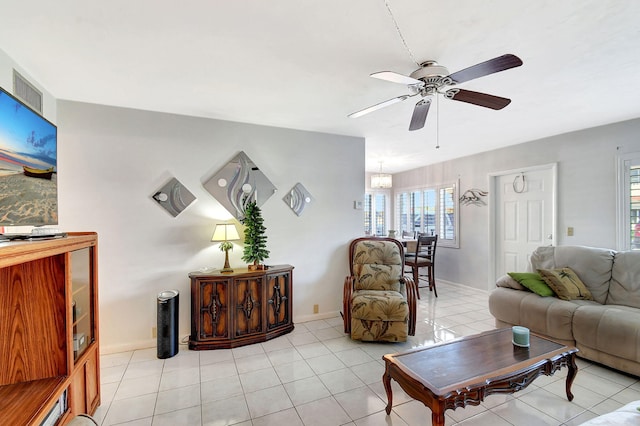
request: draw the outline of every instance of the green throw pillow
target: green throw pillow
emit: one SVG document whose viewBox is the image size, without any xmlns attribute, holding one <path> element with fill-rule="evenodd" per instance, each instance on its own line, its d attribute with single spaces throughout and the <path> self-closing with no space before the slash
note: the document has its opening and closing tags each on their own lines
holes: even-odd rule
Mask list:
<svg viewBox="0 0 640 426">
<path fill-rule="evenodd" d="M 554 269 L 538 269 L 538 272 L 551 289 L 557 294 L 558 298 L 565 300 L 593 300 L 592 294 L 572 269 L 565 267 L 564 268 Z"/>
<path fill-rule="evenodd" d="M 528 289 L 537 294 L 544 297 L 554 296 L 555 295 L 553 291 L 542 278 L 539 273 L 531 273 L 525 272 L 521 273 L 515 272 L 510 272 L 507 274 L 519 283 Z"/>
</svg>

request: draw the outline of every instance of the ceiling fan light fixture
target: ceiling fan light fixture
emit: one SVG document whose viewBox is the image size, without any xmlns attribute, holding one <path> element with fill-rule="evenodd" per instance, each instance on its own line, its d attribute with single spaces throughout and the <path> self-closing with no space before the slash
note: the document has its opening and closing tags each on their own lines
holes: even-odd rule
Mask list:
<svg viewBox="0 0 640 426">
<path fill-rule="evenodd" d="M 370 185 L 372 189 L 388 189 L 392 187 L 392 174 L 382 173 L 382 162 L 380 162 L 380 172 L 371 176 L 371 185 Z"/>
</svg>

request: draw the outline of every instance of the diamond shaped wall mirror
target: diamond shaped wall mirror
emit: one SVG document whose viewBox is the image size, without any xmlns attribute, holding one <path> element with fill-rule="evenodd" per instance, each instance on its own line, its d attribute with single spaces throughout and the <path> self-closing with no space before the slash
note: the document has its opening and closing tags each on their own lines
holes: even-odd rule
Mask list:
<svg viewBox="0 0 640 426">
<path fill-rule="evenodd" d="M 291 209 L 296 215 L 300 216 L 304 210 L 313 200 L 311 194 L 307 190 L 301 183 L 297 183 L 289 192 L 287 192 L 283 198 L 283 200 Z"/>
<path fill-rule="evenodd" d="M 190 191 L 179 182 L 176 178 L 172 178 L 172 179 L 156 191 L 152 196 L 154 200 L 174 217 L 178 215 L 192 203 L 196 198 Z"/>
<path fill-rule="evenodd" d="M 204 184 L 205 189 L 210 193 L 235 217 L 239 220 L 244 219 L 244 211 L 247 204 L 254 200 L 259 207 L 263 205 L 265 201 L 275 193 L 277 189 L 257 166 L 244 152 L 240 152 L 208 180 Z"/>
</svg>

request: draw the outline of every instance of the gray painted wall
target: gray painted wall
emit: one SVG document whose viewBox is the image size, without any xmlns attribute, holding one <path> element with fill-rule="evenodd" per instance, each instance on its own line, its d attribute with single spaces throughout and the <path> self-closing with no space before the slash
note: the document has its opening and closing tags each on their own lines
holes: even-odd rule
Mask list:
<svg viewBox="0 0 640 426">
<path fill-rule="evenodd" d="M 617 155 L 632 152 L 640 152 L 640 119 L 618 123 L 569 133 L 419 168 L 394 175 L 393 194 L 419 185 L 444 183 L 459 178 L 461 192 L 471 188 L 489 189 L 489 174 L 525 167 L 553 163 L 558 163 L 558 245 L 583 245 L 612 248 L 616 248 L 616 176 Z M 437 252 L 436 275 L 439 279 L 480 289 L 488 289 L 490 264 L 493 260 L 489 245 L 489 207 L 460 206 L 460 249 L 439 247 Z M 568 237 L 565 232 L 569 226 L 574 227 L 574 236 Z"/>
<path fill-rule="evenodd" d="M 348 272 L 346 248 L 349 241 L 362 233 L 362 211 L 353 209 L 353 201 L 362 199 L 364 188 L 364 139 L 308 132 L 65 101 L 58 101 L 60 228 L 64 230 L 91 230 L 99 232 L 100 318 L 103 353 L 155 345 L 150 332 L 156 321 L 156 296 L 161 290 L 176 289 L 180 291 L 180 337 L 190 334 L 190 284 L 187 273 L 208 266 L 222 268 L 225 254 L 210 240 L 215 224 L 231 218 L 229 214 L 201 185 L 240 151 L 244 151 L 261 169 L 279 190 L 262 207 L 270 253 L 268 264 L 294 264 L 294 321 L 338 315 L 342 299 L 342 285 Z M 150 195 L 172 177 L 176 177 L 197 197 L 197 201 L 175 218 L 157 205 Z M 313 194 L 314 203 L 298 218 L 281 199 L 299 181 Z M 243 267 L 241 244 L 230 255 L 231 267 Z M 319 304 L 320 315 L 313 316 L 313 304 Z"/>
<path fill-rule="evenodd" d="M 161 290 L 176 289 L 180 291 L 180 337 L 190 334 L 190 300 L 188 272 L 205 267 L 222 267 L 225 254 L 210 240 L 215 223 L 231 219 L 231 215 L 203 188 L 202 183 L 240 151 L 245 151 L 280 190 L 262 206 L 267 233 L 270 264 L 287 263 L 294 265 L 294 321 L 336 316 L 342 303 L 342 285 L 348 272 L 346 248 L 349 241 L 362 234 L 363 212 L 352 207 L 355 200 L 362 200 L 364 189 L 364 138 L 308 132 L 57 100 L 18 64 L 0 50 L 0 86 L 12 92 L 12 72 L 14 68 L 44 93 L 44 116 L 58 125 L 59 228 L 64 231 L 97 231 L 99 236 L 100 319 L 101 347 L 102 353 L 155 346 L 150 330 L 156 324 L 156 296 Z M 176 177 L 199 199 L 175 219 L 158 206 L 150 196 L 172 177 Z M 315 202 L 297 217 L 281 199 L 299 181 L 312 193 Z M 237 245 L 230 255 L 231 267 L 242 267 L 242 245 Z M 11 232 L 30 232 L 30 227 L 14 227 Z M 314 304 L 319 305 L 319 314 L 313 315 Z"/>
</svg>

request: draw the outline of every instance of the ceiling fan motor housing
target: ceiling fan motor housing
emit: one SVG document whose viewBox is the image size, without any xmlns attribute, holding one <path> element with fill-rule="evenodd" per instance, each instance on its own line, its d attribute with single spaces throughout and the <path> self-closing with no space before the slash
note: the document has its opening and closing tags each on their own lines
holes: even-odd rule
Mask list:
<svg viewBox="0 0 640 426">
<path fill-rule="evenodd" d="M 450 73 L 446 67 L 440 65 L 434 61 L 426 61 L 421 64 L 421 67 L 410 74 L 410 77 L 424 82 L 424 85 L 409 85 L 409 88 L 415 90 L 415 92 L 421 92 L 422 96 L 430 95 L 436 92 L 440 88 L 444 86 L 453 84 L 453 82 L 449 76 Z"/>
</svg>

